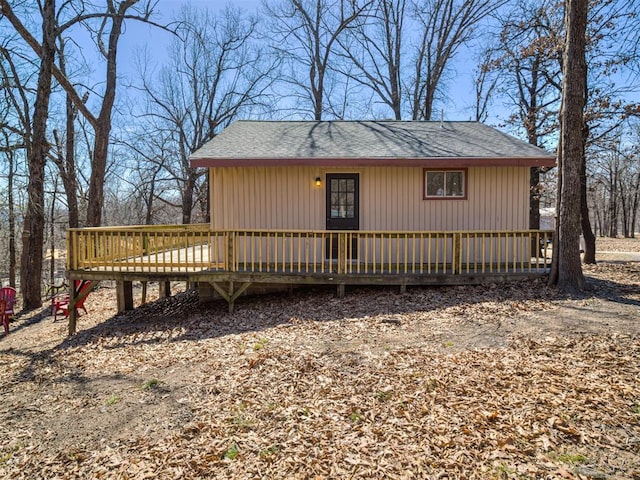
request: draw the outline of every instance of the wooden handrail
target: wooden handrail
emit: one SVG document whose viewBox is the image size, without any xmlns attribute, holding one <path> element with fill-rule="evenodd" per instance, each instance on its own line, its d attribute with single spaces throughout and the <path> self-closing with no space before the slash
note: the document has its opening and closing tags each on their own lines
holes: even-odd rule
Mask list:
<svg viewBox="0 0 640 480">
<path fill-rule="evenodd" d="M 83 228 L 67 230 L 68 270 L 89 270 L 115 272 L 183 272 L 216 271 L 258 273 L 353 275 L 369 274 L 378 275 L 394 274 L 411 275 L 493 273 L 546 270 L 551 262 L 546 248 L 554 232 L 545 230 L 457 231 L 354 231 L 248 229 L 211 231 L 208 224 L 183 226 L 169 225 Z"/>
</svg>

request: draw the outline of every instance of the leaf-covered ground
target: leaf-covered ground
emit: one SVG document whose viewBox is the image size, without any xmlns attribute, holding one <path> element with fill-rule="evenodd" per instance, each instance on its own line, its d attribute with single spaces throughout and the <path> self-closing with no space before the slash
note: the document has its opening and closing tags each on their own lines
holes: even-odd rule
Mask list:
<svg viewBox="0 0 640 480">
<path fill-rule="evenodd" d="M 86 301 L 90 314 L 80 318 L 80 333 L 68 340 L 65 326 L 42 313 L 17 319 L 8 338 L 0 339 L 0 478 L 218 478 L 223 479 L 282 478 L 640 479 L 640 263 L 621 263 L 585 268 L 591 290 L 582 298 L 566 298 L 539 281 L 480 287 L 415 288 L 402 295 L 397 289 L 367 288 L 348 290 L 345 299 L 336 299 L 332 289 L 301 290 L 294 293 L 242 299 L 232 315 L 222 302 L 200 307 L 194 292 L 180 293 L 170 299 L 153 302 L 125 315 L 115 316 L 114 289 L 103 286 Z"/>
</svg>

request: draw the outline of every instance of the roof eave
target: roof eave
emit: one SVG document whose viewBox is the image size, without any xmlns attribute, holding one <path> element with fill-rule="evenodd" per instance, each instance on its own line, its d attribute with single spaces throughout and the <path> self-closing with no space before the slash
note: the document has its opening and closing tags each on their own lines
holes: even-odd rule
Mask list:
<svg viewBox="0 0 640 480">
<path fill-rule="evenodd" d="M 539 156 L 537 157 L 502 157 L 498 158 L 486 157 L 436 157 L 414 158 L 298 158 L 294 157 L 286 158 L 217 158 L 195 157 L 190 159 L 192 167 L 214 168 L 219 167 L 278 167 L 301 166 L 324 167 L 354 167 L 387 166 L 394 167 L 405 166 L 439 168 L 456 168 L 506 166 L 529 167 L 555 167 L 557 158 L 550 156 Z"/>
</svg>

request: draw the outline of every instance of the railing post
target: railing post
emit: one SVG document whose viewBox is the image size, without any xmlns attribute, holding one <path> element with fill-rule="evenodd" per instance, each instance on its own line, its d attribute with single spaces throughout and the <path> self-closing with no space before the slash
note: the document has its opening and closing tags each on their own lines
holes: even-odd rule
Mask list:
<svg viewBox="0 0 640 480">
<path fill-rule="evenodd" d="M 336 236 L 338 237 L 337 272 L 339 274 L 344 274 L 346 271 L 346 245 L 347 241 L 345 233 L 340 233 Z"/>
<path fill-rule="evenodd" d="M 74 233 L 73 231 L 67 230 L 66 240 L 67 256 L 66 266 L 68 270 L 76 269 L 76 263 L 74 257 L 74 253 L 72 237 Z"/>
<path fill-rule="evenodd" d="M 226 270 L 230 272 L 235 271 L 234 258 L 235 245 L 236 237 L 236 231 L 229 231 L 227 234 L 227 238 L 226 261 Z"/>
<path fill-rule="evenodd" d="M 452 257 L 452 274 L 460 274 L 462 270 L 462 233 L 457 232 L 453 234 Z"/>
</svg>

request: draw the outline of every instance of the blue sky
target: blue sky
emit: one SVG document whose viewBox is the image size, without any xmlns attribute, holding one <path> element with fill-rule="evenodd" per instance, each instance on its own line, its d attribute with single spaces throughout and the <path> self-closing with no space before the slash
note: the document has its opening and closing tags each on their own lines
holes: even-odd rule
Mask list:
<svg viewBox="0 0 640 480">
<path fill-rule="evenodd" d="M 119 66 L 121 74 L 125 76 L 134 75 L 136 71 L 135 54 L 136 50 L 147 47 L 154 63 L 161 63 L 163 54 L 172 38 L 170 34 L 154 27 L 137 22 L 129 22 L 126 27 L 125 35 L 121 38 L 119 50 L 120 60 Z M 471 95 L 472 89 L 472 65 L 476 62 L 471 58 L 465 58 L 462 53 L 455 64 L 459 66 L 454 73 L 450 73 L 445 79 L 446 83 L 448 100 L 443 110 L 445 120 L 471 120 L 473 100 Z M 199 8 L 207 7 L 213 11 L 222 9 L 230 2 L 210 0 L 159 0 L 156 9 L 156 15 L 155 20 L 159 22 L 167 22 L 186 4 Z M 241 8 L 250 13 L 256 12 L 261 5 L 261 0 L 235 0 L 230 4 Z M 437 119 L 441 115 L 440 110 Z"/>
<path fill-rule="evenodd" d="M 260 0 L 235 0 L 230 2 L 215 0 L 158 0 L 153 20 L 159 23 L 168 22 L 177 14 L 183 5 L 190 5 L 196 8 L 208 8 L 213 11 L 220 10 L 229 4 L 239 7 L 249 12 L 254 12 L 259 8 Z M 134 48 L 148 45 L 155 53 L 161 53 L 163 48 L 171 39 L 171 35 L 157 28 L 138 22 L 128 22 L 126 28 L 125 34 L 121 39 L 121 49 L 130 53 Z"/>
</svg>

